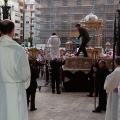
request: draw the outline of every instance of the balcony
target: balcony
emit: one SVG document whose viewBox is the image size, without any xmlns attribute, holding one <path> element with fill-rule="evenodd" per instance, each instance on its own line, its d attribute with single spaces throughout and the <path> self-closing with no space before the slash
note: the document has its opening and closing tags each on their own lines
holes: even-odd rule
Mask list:
<svg viewBox="0 0 120 120">
<path fill-rule="evenodd" d="M 34 32 L 32 30 L 28 33 L 33 34 L 34 34 Z"/>
<path fill-rule="evenodd" d="M 34 27 L 34 23 L 32 23 L 28 24 L 32 27 Z"/>
<path fill-rule="evenodd" d="M 34 16 L 30 16 L 30 20 L 31 18 L 32 20 L 36 17 Z"/>
<path fill-rule="evenodd" d="M 34 9 L 25 9 L 25 12 L 30 11 L 30 12 L 34 12 L 36 10 Z"/>
<path fill-rule="evenodd" d="M 23 36 L 23 32 L 22 34 L 19 35 L 22 36 Z"/>
<path fill-rule="evenodd" d="M 23 10 L 23 6 L 19 6 L 19 8 Z"/>
</svg>

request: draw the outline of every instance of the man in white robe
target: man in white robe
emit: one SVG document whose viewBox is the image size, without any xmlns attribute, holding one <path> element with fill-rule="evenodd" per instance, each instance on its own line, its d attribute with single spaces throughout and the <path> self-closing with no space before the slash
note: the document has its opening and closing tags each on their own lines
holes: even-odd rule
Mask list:
<svg viewBox="0 0 120 120">
<path fill-rule="evenodd" d="M 2 35 L 0 38 L 0 120 L 28 120 L 27 99 L 26 101 L 26 89 L 24 88 L 28 88 L 30 84 L 30 69 L 27 56 L 25 51 L 18 43 L 11 39 L 14 35 L 14 23 L 11 21 L 7 19 L 1 22 L 0 23 L 0 30 Z"/>
<path fill-rule="evenodd" d="M 114 90 L 118 85 L 119 87 L 120 79 L 120 57 L 116 57 L 115 60 L 114 64 L 116 68 L 115 69 L 110 75 L 108 75 L 105 81 L 104 88 L 108 94 L 107 109 L 106 113 L 105 120 L 120 120 L 120 110 L 119 112 L 120 108 L 119 103 L 120 102 L 118 92 L 117 94 Z"/>
<path fill-rule="evenodd" d="M 56 58 L 54 57 L 60 58 L 60 52 L 59 47 L 61 43 L 60 38 L 55 34 L 57 33 L 53 33 L 52 36 L 50 36 L 48 40 L 48 44 L 52 45 L 51 46 L 50 51 L 50 57 L 52 58 Z"/>
</svg>

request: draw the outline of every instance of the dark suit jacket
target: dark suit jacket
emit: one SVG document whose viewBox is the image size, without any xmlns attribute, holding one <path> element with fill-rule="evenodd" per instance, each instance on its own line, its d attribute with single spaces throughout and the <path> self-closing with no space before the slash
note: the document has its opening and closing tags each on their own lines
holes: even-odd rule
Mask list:
<svg viewBox="0 0 120 120">
<path fill-rule="evenodd" d="M 63 61 L 52 60 L 50 61 L 51 69 L 51 75 L 55 77 L 59 77 L 60 75 L 60 67 L 65 64 L 65 60 Z"/>
<path fill-rule="evenodd" d="M 38 76 L 38 72 L 37 68 L 30 65 L 31 75 L 31 79 L 29 88 L 26 90 L 30 90 L 31 92 L 35 92 L 37 87 L 37 83 L 36 79 Z"/>
<path fill-rule="evenodd" d="M 98 88 L 100 89 L 104 89 L 104 83 L 106 78 L 109 73 L 110 75 L 110 73 L 107 67 L 105 66 L 101 68 L 95 73 L 96 75 L 96 79 Z"/>
<path fill-rule="evenodd" d="M 91 69 L 87 75 L 88 78 L 92 81 L 94 81 L 94 76 L 93 78 L 94 69 L 93 71 L 94 64 L 93 66 L 92 64 Z"/>
<path fill-rule="evenodd" d="M 78 36 L 78 40 L 81 36 L 82 38 L 82 43 L 87 43 L 90 39 L 89 34 L 85 28 L 80 27 L 78 30 L 80 35 Z"/>
</svg>

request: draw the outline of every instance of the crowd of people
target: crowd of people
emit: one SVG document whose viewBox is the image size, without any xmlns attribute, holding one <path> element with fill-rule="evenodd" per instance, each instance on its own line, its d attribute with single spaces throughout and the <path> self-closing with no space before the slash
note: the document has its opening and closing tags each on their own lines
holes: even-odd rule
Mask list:
<svg viewBox="0 0 120 120">
<path fill-rule="evenodd" d="M 30 104 L 30 111 L 34 111 L 38 109 L 36 108 L 35 103 L 35 97 L 37 86 L 37 82 L 36 80 L 39 76 L 39 72 L 42 78 L 44 73 L 43 66 L 47 65 L 49 63 L 51 67 L 50 71 L 51 73 L 52 93 L 58 92 L 56 93 L 58 94 L 62 93 L 61 92 L 59 84 L 60 82 L 60 69 L 65 63 L 65 58 L 60 58 L 60 53 L 59 49 L 60 43 L 61 45 L 60 38 L 55 34 L 57 33 L 53 33 L 48 40 L 48 43 L 51 44 L 50 53 L 51 60 L 49 61 L 44 59 L 44 53 L 42 49 L 40 49 L 38 54 L 36 57 L 36 67 L 33 63 L 33 59 L 28 57 L 25 50 L 16 42 L 11 38 L 14 36 L 14 23 L 11 21 L 6 19 L 0 22 L 0 30 L 1 34 L 0 41 L 0 97 L 1 95 L 0 104 L 0 120 L 28 120 L 28 112 L 29 102 Z M 114 62 L 116 69 L 111 73 L 110 72 L 104 60 L 100 60 L 93 65 L 92 64 L 90 72 L 87 75 L 90 85 L 88 97 L 92 97 L 94 96 L 99 98 L 98 105 L 96 109 L 91 112 L 97 113 L 101 113 L 102 111 L 106 111 L 106 113 L 105 120 L 120 120 L 119 108 L 120 82 L 119 76 L 120 72 L 120 57 L 116 57 Z M 85 47 L 90 39 L 89 36 L 88 32 L 83 28 L 82 29 L 78 23 L 76 26 L 80 34 L 78 38 L 82 37 L 82 42 L 78 51 L 75 55 L 78 56 L 81 50 L 84 54 L 84 57 L 88 57 Z M 46 75 L 48 74 L 48 70 L 46 66 L 46 71 L 47 71 Z M 109 94 L 107 100 L 107 93 Z M 40 72 L 40 70 L 43 70 L 43 71 Z"/>
</svg>

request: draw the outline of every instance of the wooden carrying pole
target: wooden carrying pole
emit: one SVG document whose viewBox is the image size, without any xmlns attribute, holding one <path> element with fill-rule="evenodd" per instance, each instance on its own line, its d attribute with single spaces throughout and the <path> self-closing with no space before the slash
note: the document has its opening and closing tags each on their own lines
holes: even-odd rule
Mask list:
<svg viewBox="0 0 120 120">
<path fill-rule="evenodd" d="M 94 75 L 94 111 L 96 108 L 96 80 Z"/>
<path fill-rule="evenodd" d="M 94 111 L 96 108 L 96 78 L 94 73 Z M 97 54 L 98 54 L 96 50 L 94 50 L 93 53 L 93 60 L 94 66 L 97 61 Z"/>
</svg>

